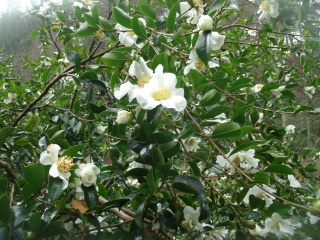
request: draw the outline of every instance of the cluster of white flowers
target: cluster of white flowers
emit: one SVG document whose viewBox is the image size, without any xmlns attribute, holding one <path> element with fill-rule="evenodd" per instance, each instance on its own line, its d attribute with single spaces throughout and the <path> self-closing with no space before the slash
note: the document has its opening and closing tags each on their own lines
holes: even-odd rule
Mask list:
<svg viewBox="0 0 320 240">
<path fill-rule="evenodd" d="M 62 190 L 68 188 L 69 179 L 71 175 L 71 171 L 74 165 L 72 157 L 65 156 L 59 157 L 60 146 L 56 144 L 51 144 L 47 146 L 45 151 L 41 153 L 40 159 L 40 163 L 44 165 L 52 165 L 49 171 L 49 175 L 55 178 L 60 178 L 63 182 Z M 88 187 L 95 183 L 97 179 L 97 175 L 100 173 L 100 169 L 92 163 L 77 163 L 78 167 L 75 172 L 78 178 L 75 178 L 72 185 L 76 190 L 76 196 L 78 196 L 80 200 L 83 199 L 83 192 L 81 188 L 81 184 Z"/>
<path fill-rule="evenodd" d="M 137 77 L 137 84 L 134 85 L 129 82 L 122 84 L 118 90 L 116 90 L 114 94 L 117 99 L 121 99 L 123 97 L 128 94 L 129 98 L 129 101 L 131 101 L 135 98 L 141 107 L 142 109 L 149 110 L 153 109 L 158 106 L 161 105 L 166 108 L 174 109 L 179 112 L 183 111 L 186 107 L 187 103 L 184 97 L 184 88 L 176 88 L 177 80 L 176 75 L 172 73 L 163 73 L 163 65 L 158 65 L 154 72 L 148 68 L 143 58 L 140 57 L 139 61 L 134 61 L 131 65 L 129 70 L 129 74 L 133 76 Z"/>
<path fill-rule="evenodd" d="M 204 4 L 202 0 L 191 0 L 193 1 L 185 2 L 181 2 L 180 4 L 180 8 L 181 16 L 183 17 L 187 17 L 187 22 L 193 24 L 197 24 L 204 11 Z M 192 6 L 188 3 L 191 2 L 192 2 Z"/>
<path fill-rule="evenodd" d="M 254 148 L 249 150 L 245 152 L 241 151 L 235 153 L 230 156 L 231 151 L 227 154 L 226 155 L 228 158 L 232 163 L 246 171 L 252 168 L 257 168 L 259 163 L 259 159 L 255 158 L 254 157 L 255 152 Z M 230 170 L 230 173 L 235 173 L 235 169 L 233 165 L 226 159 L 221 155 L 217 155 L 217 160 L 216 162 L 222 167 L 226 168 Z"/>
</svg>

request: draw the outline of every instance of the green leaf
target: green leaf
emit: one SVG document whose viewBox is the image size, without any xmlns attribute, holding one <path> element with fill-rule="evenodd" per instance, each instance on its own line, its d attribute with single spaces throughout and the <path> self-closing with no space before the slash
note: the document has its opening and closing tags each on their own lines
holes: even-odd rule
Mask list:
<svg viewBox="0 0 320 240">
<path fill-rule="evenodd" d="M 152 153 L 152 158 L 154 165 L 161 164 L 165 164 L 165 161 L 163 155 L 161 151 L 158 147 L 155 147 Z"/>
<path fill-rule="evenodd" d="M 163 144 L 159 144 L 159 146 L 164 156 L 168 158 L 173 156 L 178 153 L 181 149 L 180 150 L 180 145 L 178 141 L 174 140 L 173 141 Z"/>
<path fill-rule="evenodd" d="M 156 20 L 156 14 L 152 7 L 150 5 L 144 4 L 139 4 L 139 7 L 142 13 L 147 16 L 153 19 L 154 20 Z"/>
<path fill-rule="evenodd" d="M 148 173 L 147 176 L 147 184 L 150 190 L 154 192 L 157 190 L 156 182 L 155 179 L 154 172 L 153 168 L 151 168 Z"/>
<path fill-rule="evenodd" d="M 237 203 L 240 204 L 242 202 L 246 195 L 249 190 L 249 188 L 243 188 L 239 193 L 236 198 Z"/>
<path fill-rule="evenodd" d="M 205 112 L 204 117 L 200 117 L 203 119 L 208 119 L 208 120 L 228 111 L 230 108 L 230 106 L 224 105 L 220 105 L 222 106 L 218 106 L 213 108 L 206 113 Z"/>
<path fill-rule="evenodd" d="M 37 237 L 39 239 L 43 239 L 52 238 L 52 237 L 64 234 L 67 234 L 68 236 L 68 233 L 65 228 L 64 226 L 64 222 L 62 221 L 53 221 L 43 228 L 43 229 L 39 234 Z"/>
<path fill-rule="evenodd" d="M 8 186 L 8 179 L 6 178 L 0 178 L 0 196 L 4 195 L 5 194 L 6 194 Z"/>
<path fill-rule="evenodd" d="M 184 192 L 195 194 L 195 199 L 201 202 L 206 202 L 206 197 L 205 190 L 203 186 L 203 185 L 198 178 L 192 176 L 178 175 L 174 177 L 173 178 L 171 182 L 173 183 L 172 186 L 178 190 Z"/>
<path fill-rule="evenodd" d="M 263 172 L 256 172 L 254 175 L 253 182 L 261 184 L 266 184 L 266 185 L 270 184 L 270 179 L 269 175 Z"/>
<path fill-rule="evenodd" d="M 146 29 L 143 23 L 139 20 L 138 15 L 135 15 L 132 19 L 131 21 L 132 27 L 131 27 L 134 33 L 140 38 L 144 40 L 147 39 L 147 34 Z"/>
<path fill-rule="evenodd" d="M 24 178 L 29 185 L 30 185 L 33 190 L 33 191 L 35 194 L 42 190 L 42 187 L 46 178 L 43 166 L 41 163 L 35 163 L 25 167 L 22 164 L 21 166 Z"/>
<path fill-rule="evenodd" d="M 130 60 L 130 59 L 127 54 L 126 54 L 122 52 L 115 51 L 107 53 L 102 56 L 103 61 L 107 66 L 111 67 L 115 67 L 122 66 L 126 61 Z"/>
<path fill-rule="evenodd" d="M 232 0 L 231 0 L 227 8 L 228 9 L 232 9 L 241 11 L 240 10 L 239 6 L 237 2 L 238 1 Z"/>
<path fill-rule="evenodd" d="M 64 23 L 68 20 L 67 19 L 64 13 L 60 11 L 56 11 L 56 14 L 59 20 L 63 23 Z"/>
<path fill-rule="evenodd" d="M 226 0 L 218 0 L 214 1 L 210 8 L 208 13 L 210 13 L 219 9 L 225 1 Z"/>
<path fill-rule="evenodd" d="M 84 149 L 86 149 L 87 144 L 85 143 L 81 144 L 79 144 L 71 147 L 63 152 L 62 155 L 62 156 L 77 157 L 81 156 L 83 155 L 78 153 L 78 152 Z"/>
<path fill-rule="evenodd" d="M 91 15 L 87 13 L 86 14 L 85 12 L 84 17 L 87 23 L 91 26 L 95 28 L 99 28 L 99 19 L 96 19 Z"/>
<path fill-rule="evenodd" d="M 54 178 L 50 176 L 49 175 L 48 184 L 48 195 L 49 199 L 53 202 L 59 198 L 63 191 L 62 186 L 63 188 L 63 181 L 59 178 Z"/>
<path fill-rule="evenodd" d="M 168 17 L 166 21 L 168 32 L 174 32 L 176 19 L 176 15 L 178 11 L 178 9 L 180 5 L 179 1 L 177 2 L 172 6 L 168 15 Z"/>
<path fill-rule="evenodd" d="M 189 137 L 194 130 L 194 128 L 193 124 L 189 124 L 187 125 L 183 128 L 179 134 L 178 138 L 180 138 L 185 139 Z"/>
<path fill-rule="evenodd" d="M 173 59 L 171 55 L 168 55 L 168 53 L 160 53 L 153 59 L 152 64 L 152 69 L 155 70 L 157 66 L 161 64 L 163 67 L 163 72 L 168 72 L 175 73 L 176 69 L 175 68 Z"/>
<path fill-rule="evenodd" d="M 241 133 L 240 127 L 239 124 L 232 122 L 228 122 L 220 124 L 213 130 L 212 137 L 215 138 L 231 138 L 239 136 Z"/>
<path fill-rule="evenodd" d="M 294 171 L 289 167 L 285 165 L 277 164 L 273 164 L 269 166 L 263 171 L 268 172 L 270 172 L 282 174 L 294 174 Z"/>
<path fill-rule="evenodd" d="M 260 147 L 256 145 L 261 144 L 261 142 L 259 141 L 247 141 L 249 142 L 245 142 L 236 147 L 230 154 L 231 155 L 242 150 L 255 149 L 259 149 Z"/>
<path fill-rule="evenodd" d="M 141 203 L 135 213 L 135 219 L 134 219 L 136 224 L 141 228 L 142 226 L 143 221 L 143 217 L 145 210 L 146 203 L 144 202 L 142 203 Z"/>
<path fill-rule="evenodd" d="M 52 141 L 56 141 L 56 140 L 64 138 L 65 132 L 64 130 L 60 130 L 56 132 L 50 139 Z"/>
<path fill-rule="evenodd" d="M 121 9 L 118 7 L 113 7 L 112 9 L 112 13 L 114 18 L 116 21 L 117 22 L 124 27 L 131 29 L 131 17 Z"/>
<path fill-rule="evenodd" d="M 219 102 L 221 98 L 221 95 L 217 90 L 213 89 L 211 90 L 205 94 L 201 100 L 199 102 L 200 106 L 210 106 L 215 104 Z"/>
<path fill-rule="evenodd" d="M 10 206 L 10 201 L 7 195 L 2 195 L 0 198 L 0 213 L 1 211 L 0 218 L 0 223 L 3 223 L 5 225 L 9 225 L 10 221 L 11 223 L 11 218 L 12 214 Z"/>
<path fill-rule="evenodd" d="M 86 37 L 93 36 L 95 32 L 99 30 L 99 28 L 89 26 L 87 27 L 79 28 L 75 34 L 75 36 L 80 37 Z"/>
<path fill-rule="evenodd" d="M 36 234 L 37 236 L 41 229 L 41 213 L 39 212 L 34 212 L 31 216 L 29 220 L 29 222 L 32 232 Z"/>
<path fill-rule="evenodd" d="M 98 205 L 98 198 L 96 188 L 94 185 L 92 185 L 89 187 L 87 187 L 82 184 L 81 187 L 84 193 L 85 200 L 89 207 L 93 207 L 97 205 Z"/>
<path fill-rule="evenodd" d="M 101 26 L 104 30 L 112 30 L 113 28 L 112 24 L 106 19 L 102 17 L 99 17 L 99 21 Z"/>
<path fill-rule="evenodd" d="M 201 61 L 207 66 L 208 66 L 208 62 L 210 61 L 211 57 L 212 46 L 212 42 L 211 31 L 205 31 L 200 34 L 198 39 L 196 43 L 196 52 Z"/>
<path fill-rule="evenodd" d="M 266 84 L 261 88 L 260 92 L 264 92 L 269 91 L 273 89 L 276 89 L 280 87 L 280 84 L 276 82 L 270 82 Z"/>
<path fill-rule="evenodd" d="M 81 70 L 81 58 L 79 54 L 80 53 L 74 52 L 72 52 L 68 54 L 67 57 L 68 60 L 75 65 L 75 69 L 78 74 Z"/>
<path fill-rule="evenodd" d="M 5 127 L 7 128 L 3 128 L 0 132 L 0 147 L 2 147 L 2 146 L 5 142 L 8 137 L 14 132 L 15 128 L 13 127 Z"/>
<path fill-rule="evenodd" d="M 2 225 L 0 225 L 0 233 L 1 239 L 6 240 L 10 240 L 11 238 L 11 227 Z"/>
<path fill-rule="evenodd" d="M 265 212 L 266 215 L 269 216 L 270 216 L 275 212 L 279 213 L 280 215 L 284 215 L 288 213 L 291 209 L 291 205 L 286 204 L 279 202 L 281 201 L 275 200 L 268 208 Z"/>
<path fill-rule="evenodd" d="M 170 170 L 172 166 L 173 165 L 172 160 L 170 160 L 166 163 L 164 164 L 158 164 L 158 167 L 160 171 L 163 176 L 167 176 L 168 175 Z"/>
</svg>

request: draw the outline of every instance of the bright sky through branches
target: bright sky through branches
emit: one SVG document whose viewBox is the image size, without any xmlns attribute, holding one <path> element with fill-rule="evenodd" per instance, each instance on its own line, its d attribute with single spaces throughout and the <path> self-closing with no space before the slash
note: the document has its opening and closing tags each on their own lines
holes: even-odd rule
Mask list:
<svg viewBox="0 0 320 240">
<path fill-rule="evenodd" d="M 31 0 L 18 0 L 14 2 L 17 2 L 18 6 L 18 10 L 23 12 L 27 10 L 27 9 L 32 7 L 31 2 Z M 8 12 L 6 11 L 11 7 L 9 6 L 11 2 L 10 0 L 0 0 L 0 13 L 4 12 Z"/>
</svg>

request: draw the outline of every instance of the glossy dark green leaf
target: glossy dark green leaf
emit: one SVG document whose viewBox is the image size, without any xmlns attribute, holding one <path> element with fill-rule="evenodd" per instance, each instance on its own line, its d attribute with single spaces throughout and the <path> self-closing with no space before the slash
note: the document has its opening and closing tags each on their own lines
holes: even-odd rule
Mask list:
<svg viewBox="0 0 320 240">
<path fill-rule="evenodd" d="M 269 174 L 267 174 L 263 172 L 256 172 L 254 175 L 253 182 L 261 184 L 266 184 L 266 185 L 270 184 L 270 179 Z"/>
<path fill-rule="evenodd" d="M 213 130 L 212 137 L 215 138 L 231 138 L 239 136 L 241 133 L 240 127 L 239 124 L 232 122 L 228 122 L 220 124 Z"/>
<path fill-rule="evenodd" d="M 162 153 L 160 149 L 157 147 L 155 148 L 154 149 L 152 153 L 152 158 L 153 162 L 155 165 L 160 164 L 165 164 L 164 158 Z"/>
<path fill-rule="evenodd" d="M 112 24 L 106 19 L 100 16 L 99 19 L 100 24 L 103 29 L 106 30 L 112 30 L 113 28 Z"/>
<path fill-rule="evenodd" d="M 139 19 L 138 15 L 135 15 L 132 19 L 131 21 L 132 27 L 131 27 L 134 33 L 140 38 L 144 40 L 147 39 L 147 35 L 146 28 L 144 25 Z"/>
<path fill-rule="evenodd" d="M 204 95 L 203 98 L 201 98 L 199 103 L 201 107 L 202 106 L 210 106 L 215 104 L 219 102 L 221 98 L 221 95 L 217 90 L 213 89 L 211 90 Z"/>
<path fill-rule="evenodd" d="M 68 54 L 67 57 L 68 60 L 75 65 L 75 69 L 77 73 L 79 73 L 81 69 L 81 58 L 79 54 L 80 53 L 74 52 L 72 52 Z"/>
<path fill-rule="evenodd" d="M 189 124 L 185 126 L 180 132 L 178 138 L 186 139 L 187 138 L 190 136 L 194 129 L 194 128 L 193 124 Z"/>
<path fill-rule="evenodd" d="M 291 209 L 291 205 L 282 203 L 280 201 L 276 200 L 267 208 L 267 210 L 265 212 L 266 215 L 269 216 L 270 216 L 275 212 L 279 213 L 281 215 L 286 215 Z"/>
<path fill-rule="evenodd" d="M 226 0 L 216 0 L 216 2 L 215 0 L 211 6 L 210 5 L 209 13 L 210 13 L 219 9 Z"/>
<path fill-rule="evenodd" d="M 10 206 L 10 201 L 7 195 L 2 195 L 0 198 L 0 213 L 1 211 L 0 218 L 0 223 L 4 223 L 3 224 L 8 226 L 11 220 L 12 214 L 12 212 Z"/>
<path fill-rule="evenodd" d="M 167 163 L 163 164 L 158 164 L 158 169 L 159 167 L 160 172 L 163 176 L 167 176 L 168 175 L 170 170 L 172 166 L 173 165 L 172 160 L 169 160 Z"/>
<path fill-rule="evenodd" d="M 270 172 L 282 174 L 294 174 L 294 171 L 289 167 L 285 165 L 277 164 L 273 164 L 264 169 L 265 172 Z"/>
<path fill-rule="evenodd" d="M 207 112 L 202 115 L 201 118 L 206 119 L 210 119 L 215 117 L 223 113 L 226 113 L 230 108 L 230 106 L 224 105 L 220 105 L 222 106 L 218 106 L 211 109 Z"/>
<path fill-rule="evenodd" d="M 102 58 L 104 62 L 107 66 L 113 67 L 117 67 L 122 65 L 127 61 L 131 59 L 125 53 L 117 51 L 112 51 L 114 52 L 111 52 L 104 54 Z"/>
<path fill-rule="evenodd" d="M 253 195 L 251 194 L 249 197 L 249 203 L 251 208 L 254 209 L 262 209 L 265 205 L 266 204 L 265 200 L 258 198 L 257 198 Z"/>
<path fill-rule="evenodd" d="M 1 138 L 0 139 L 0 147 L 4 144 L 7 138 L 14 132 L 15 128 L 11 127 L 7 127 L 2 129 L 1 128 L 0 134 Z"/>
<path fill-rule="evenodd" d="M 91 26 L 95 28 L 99 28 L 99 19 L 95 19 L 91 14 L 85 13 L 84 12 L 84 17 L 87 23 Z"/>
<path fill-rule="evenodd" d="M 42 190 L 43 185 L 46 178 L 43 166 L 41 163 L 35 163 L 25 167 L 22 167 L 23 176 L 25 180 L 30 186 L 33 190 L 34 193 L 37 193 Z"/>
<path fill-rule="evenodd" d="M 93 207 L 97 205 L 98 205 L 98 198 L 96 188 L 94 185 L 92 185 L 89 187 L 87 187 L 82 184 L 82 186 L 81 187 L 84 193 L 85 200 L 89 207 Z"/>
<path fill-rule="evenodd" d="M 148 173 L 147 176 L 146 181 L 147 179 L 147 184 L 150 190 L 154 192 L 158 189 L 157 188 L 154 174 L 154 170 L 151 168 Z"/>
<path fill-rule="evenodd" d="M 243 188 L 239 193 L 239 195 L 238 193 L 236 199 L 238 204 L 240 204 L 242 202 L 246 195 L 249 190 L 249 188 Z"/>
<path fill-rule="evenodd" d="M 0 178 L 0 196 L 4 195 L 5 194 L 6 194 L 8 186 L 8 179 L 6 178 Z"/>
<path fill-rule="evenodd" d="M 280 86 L 280 84 L 276 82 L 270 82 L 266 84 L 261 88 L 260 92 L 270 91 L 270 90 L 279 88 Z"/>
<path fill-rule="evenodd" d="M 173 32 L 175 28 L 176 19 L 176 15 L 178 11 L 179 7 L 179 2 L 176 2 L 170 9 L 170 11 L 168 15 L 168 17 L 166 21 L 168 32 Z"/>
<path fill-rule="evenodd" d="M 40 232 L 41 228 L 41 213 L 39 212 L 34 212 L 31 216 L 29 220 L 29 222 L 32 232 L 36 234 L 36 235 Z"/>
<path fill-rule="evenodd" d="M 198 39 L 196 43 L 196 52 L 201 61 L 207 66 L 209 61 L 211 60 L 212 42 L 211 31 L 205 31 L 200 34 Z"/>
<path fill-rule="evenodd" d="M 79 28 L 75 34 L 75 36 L 80 37 L 86 37 L 93 36 L 95 32 L 99 30 L 99 28 L 95 27 L 89 26 L 87 27 Z"/>
<path fill-rule="evenodd" d="M 63 181 L 59 178 L 54 178 L 50 176 L 49 175 L 48 184 L 48 196 L 51 201 L 54 201 L 58 199 L 62 193 L 63 191 L 62 186 L 63 188 Z"/>
<path fill-rule="evenodd" d="M 28 221 L 34 211 L 40 204 L 40 202 L 39 201 L 31 200 L 32 201 L 28 201 L 26 204 L 19 206 L 12 206 L 11 208 L 13 212 L 14 216 L 14 222 L 13 227 L 15 228 L 25 221 Z"/>
<path fill-rule="evenodd" d="M 205 197 L 205 191 L 203 186 L 199 179 L 195 177 L 191 176 L 182 175 L 178 175 L 173 178 L 171 182 L 173 183 L 173 187 L 181 191 L 186 192 L 187 192 L 199 195 L 204 195 Z"/>
<path fill-rule="evenodd" d="M 147 16 L 153 19 L 154 20 L 156 20 L 156 14 L 154 10 L 150 5 L 146 4 L 139 4 L 139 7 L 142 13 Z"/>
<path fill-rule="evenodd" d="M 43 230 L 41 231 L 37 237 L 40 239 L 53 238 L 51 237 L 57 236 L 63 234 L 67 234 L 68 236 L 68 233 L 65 228 L 64 226 L 64 222 L 62 221 L 53 221 L 43 228 Z"/>
<path fill-rule="evenodd" d="M 131 29 L 131 17 L 120 8 L 118 7 L 113 7 L 112 9 L 112 13 L 114 18 L 116 21 L 117 22 L 124 27 Z"/>
<path fill-rule="evenodd" d="M 135 213 L 135 219 L 134 219 L 136 224 L 141 228 L 142 226 L 144 213 L 145 211 L 146 203 L 144 202 L 142 203 L 141 203 Z"/>
<path fill-rule="evenodd" d="M 168 143 L 163 144 L 159 144 L 161 150 L 165 158 L 166 157 L 171 157 L 178 153 L 181 150 L 179 142 L 175 140 L 172 141 Z"/>
<path fill-rule="evenodd" d="M 64 15 L 66 14 L 60 11 L 56 11 L 56 14 L 59 20 L 63 23 L 65 23 L 67 20 L 66 16 Z"/>
</svg>

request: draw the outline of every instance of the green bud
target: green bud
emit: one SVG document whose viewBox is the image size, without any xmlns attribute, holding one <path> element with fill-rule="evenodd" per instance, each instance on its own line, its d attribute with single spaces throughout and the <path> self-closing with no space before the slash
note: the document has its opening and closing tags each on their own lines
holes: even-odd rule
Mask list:
<svg viewBox="0 0 320 240">
<path fill-rule="evenodd" d="M 318 215 L 320 214 L 320 200 L 316 200 L 318 201 L 314 201 L 312 205 L 312 212 Z"/>
<path fill-rule="evenodd" d="M 243 221 L 243 223 L 248 229 L 253 230 L 256 228 L 256 223 L 252 221 Z"/>
</svg>

